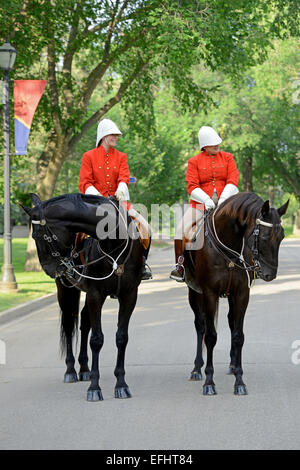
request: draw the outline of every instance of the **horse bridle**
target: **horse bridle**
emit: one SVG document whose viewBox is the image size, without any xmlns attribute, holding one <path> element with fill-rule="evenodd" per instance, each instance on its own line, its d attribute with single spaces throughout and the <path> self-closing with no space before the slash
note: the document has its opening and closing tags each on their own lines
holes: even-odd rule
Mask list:
<svg viewBox="0 0 300 470">
<path fill-rule="evenodd" d="M 244 247 L 245 243 L 243 237 L 243 243 L 241 253 L 236 252 L 238 251 L 233 250 L 225 245 L 220 241 L 216 231 L 214 220 L 215 214 L 218 211 L 214 211 L 211 215 L 211 211 L 206 213 L 205 217 L 207 225 L 207 234 L 210 234 L 210 238 L 215 248 L 228 262 L 241 269 L 246 271 L 247 273 L 252 271 L 259 275 L 261 271 L 261 267 L 259 258 L 263 259 L 259 253 L 259 244 L 260 226 L 272 228 L 276 226 L 281 226 L 281 223 L 277 224 L 273 224 L 268 222 L 263 221 L 260 213 L 256 219 L 256 224 L 251 235 L 249 236 L 249 240 L 253 235 L 253 242 L 250 248 L 254 264 L 252 265 L 246 262 L 243 255 Z M 233 259 L 226 255 L 223 249 L 227 250 L 228 253 L 233 255 L 239 259 L 240 264 L 236 263 Z M 271 264 L 265 260 L 262 261 L 272 268 L 276 268 L 276 266 Z M 210 215 L 212 216 L 213 228 L 210 225 Z"/>
<path fill-rule="evenodd" d="M 61 258 L 62 260 L 62 256 L 58 250 L 58 248 L 56 242 L 58 241 L 58 237 L 52 231 L 46 221 L 41 204 L 39 204 L 38 207 L 40 214 L 40 220 L 37 220 L 31 219 L 31 223 L 35 225 L 40 225 L 44 230 L 43 239 L 48 242 L 49 245 L 51 250 L 51 254 L 53 258 Z M 32 234 L 32 238 L 36 240 L 37 238 L 37 234 L 33 233 Z M 68 248 L 70 247 L 65 247 Z"/>
<path fill-rule="evenodd" d="M 263 221 L 260 217 L 261 217 L 261 213 L 257 219 L 256 217 L 256 225 L 252 233 L 253 237 L 253 243 L 250 249 L 252 254 L 254 265 L 255 266 L 257 271 L 259 272 L 261 270 L 259 258 L 259 242 L 260 226 L 263 226 L 271 228 L 275 227 L 279 227 L 281 226 L 281 222 L 278 224 L 274 224 L 267 222 Z M 277 267 L 278 266 L 272 264 L 267 261 L 260 254 L 260 259 L 263 260 L 264 264 L 265 264 L 271 268 L 276 269 Z M 249 239 L 252 236 L 250 235 Z"/>
<path fill-rule="evenodd" d="M 73 259 L 79 254 L 72 255 L 69 257 L 63 257 L 59 251 L 57 245 L 58 238 L 56 234 L 53 233 L 46 221 L 41 204 L 39 204 L 38 207 L 40 215 L 40 220 L 35 220 L 31 219 L 31 223 L 35 225 L 40 225 L 44 230 L 43 239 L 49 243 L 52 257 L 54 258 L 66 267 L 66 272 L 57 276 L 67 275 L 68 278 L 73 276 L 74 273 L 80 276 L 78 283 L 82 277 L 93 280 L 104 280 L 110 277 L 114 273 L 118 276 L 124 272 L 124 266 L 130 255 L 133 243 L 132 239 L 129 253 L 121 266 L 116 263 L 127 248 L 129 241 L 128 230 L 127 233 L 127 237 L 124 242 L 125 246 L 115 260 L 110 254 L 105 252 L 100 246 L 99 240 L 98 245 L 99 252 L 103 254 L 101 257 L 91 262 L 80 265 L 76 265 L 77 268 L 84 268 L 99 261 L 104 258 L 107 258 L 111 263 L 113 269 L 109 275 L 99 278 L 92 277 L 76 271 Z M 114 206 L 119 213 L 120 212 L 117 206 L 110 200 L 109 202 Z M 32 237 L 35 239 L 37 238 L 36 234 L 32 233 Z M 125 225 L 124 217 L 120 214 L 123 221 Z M 72 254 L 72 247 L 64 247 L 70 249 Z"/>
</svg>

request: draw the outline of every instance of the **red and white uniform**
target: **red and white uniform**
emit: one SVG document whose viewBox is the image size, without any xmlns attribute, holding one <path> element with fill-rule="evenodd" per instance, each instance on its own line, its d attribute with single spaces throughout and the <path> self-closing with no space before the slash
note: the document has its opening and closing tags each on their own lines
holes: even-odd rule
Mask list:
<svg viewBox="0 0 300 470">
<path fill-rule="evenodd" d="M 83 155 L 79 178 L 79 189 L 84 195 L 88 187 L 92 186 L 98 190 L 102 196 L 106 197 L 114 195 L 120 182 L 124 182 L 128 187 L 130 174 L 127 159 L 127 155 L 119 151 L 112 147 L 111 146 L 107 152 L 101 144 L 100 146 L 83 154 Z"/>
<path fill-rule="evenodd" d="M 227 183 L 238 187 L 239 172 L 231 153 L 220 151 L 215 155 L 209 155 L 205 150 L 188 160 L 188 166 L 186 175 L 187 191 L 190 195 L 194 189 L 198 188 L 202 189 L 211 198 L 215 188 L 219 199 Z M 202 203 L 199 208 L 199 203 L 191 199 L 190 203 L 192 207 L 204 210 L 204 206 Z"/>
<path fill-rule="evenodd" d="M 183 239 L 184 235 L 188 239 L 194 224 L 200 222 L 203 216 L 205 208 L 204 203 L 200 203 L 193 199 L 191 193 L 199 188 L 211 199 L 215 188 L 219 199 L 226 185 L 230 185 L 230 191 L 236 190 L 238 193 L 237 184 L 238 186 L 239 173 L 234 160 L 232 154 L 226 152 L 220 151 L 215 155 L 211 155 L 204 151 L 189 159 L 186 176 L 187 186 L 187 192 L 191 195 L 190 204 L 179 224 L 177 226 L 175 234 L 175 239 Z M 188 249 L 197 249 L 197 243 L 194 248 Z M 225 199 L 224 193 L 223 198 Z"/>
</svg>

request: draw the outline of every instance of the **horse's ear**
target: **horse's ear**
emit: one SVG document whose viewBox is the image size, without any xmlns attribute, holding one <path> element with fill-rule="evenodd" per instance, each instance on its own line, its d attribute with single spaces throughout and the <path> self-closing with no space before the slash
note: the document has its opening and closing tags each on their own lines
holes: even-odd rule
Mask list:
<svg viewBox="0 0 300 470">
<path fill-rule="evenodd" d="M 31 213 L 31 209 L 27 207 L 22 205 L 21 203 L 17 202 L 17 203 L 30 217 Z"/>
<path fill-rule="evenodd" d="M 277 209 L 278 213 L 280 217 L 286 213 L 289 203 L 289 199 L 284 205 Z"/>
<path fill-rule="evenodd" d="M 269 212 L 270 208 L 269 200 L 265 201 L 263 205 L 261 210 L 262 216 L 263 218 L 267 216 Z"/>
<path fill-rule="evenodd" d="M 31 200 L 34 206 L 42 203 L 42 202 L 38 196 L 39 195 L 33 194 L 35 193 L 30 193 Z"/>
</svg>

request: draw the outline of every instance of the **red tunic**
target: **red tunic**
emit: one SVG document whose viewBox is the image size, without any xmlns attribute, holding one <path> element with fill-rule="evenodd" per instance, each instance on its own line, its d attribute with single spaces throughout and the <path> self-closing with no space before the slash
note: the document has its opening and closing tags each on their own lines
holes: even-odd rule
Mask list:
<svg viewBox="0 0 300 470">
<path fill-rule="evenodd" d="M 90 186 L 94 186 L 104 197 L 114 195 L 120 182 L 125 182 L 128 187 L 130 174 L 127 159 L 127 155 L 111 147 L 110 147 L 107 153 L 104 147 L 102 145 L 83 154 L 79 178 L 79 189 L 81 193 L 85 194 L 86 189 Z"/>
<path fill-rule="evenodd" d="M 199 187 L 211 197 L 215 188 L 219 198 L 225 186 L 230 183 L 238 187 L 239 173 L 234 160 L 232 154 L 226 152 L 220 151 L 215 155 L 209 155 L 205 150 L 188 160 L 188 166 L 186 175 L 187 187 L 187 191 L 190 195 L 195 188 Z M 191 199 L 190 204 L 194 207 L 199 208 L 199 203 Z"/>
</svg>

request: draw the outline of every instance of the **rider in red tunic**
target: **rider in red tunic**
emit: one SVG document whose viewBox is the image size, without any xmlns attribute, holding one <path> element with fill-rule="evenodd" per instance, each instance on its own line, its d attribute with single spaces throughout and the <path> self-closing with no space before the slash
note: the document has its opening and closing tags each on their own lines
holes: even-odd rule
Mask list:
<svg viewBox="0 0 300 470">
<path fill-rule="evenodd" d="M 128 191 L 129 178 L 130 174 L 127 159 L 127 155 L 112 147 L 105 148 L 102 144 L 97 147 L 83 154 L 79 180 L 79 189 L 84 194 L 96 194 L 106 197 L 115 195 L 117 190 L 124 192 L 124 199 L 128 199 L 129 194 Z"/>
<path fill-rule="evenodd" d="M 123 202 L 128 210 L 128 213 L 147 231 L 149 236 L 151 232 L 150 228 L 144 218 L 133 209 L 127 201 L 130 199 L 128 188 L 130 173 L 127 160 L 127 155 L 114 148 L 116 146 L 118 138 L 122 134 L 114 122 L 109 119 L 104 119 L 98 123 L 97 131 L 96 148 L 84 153 L 82 160 L 79 178 L 79 188 L 82 194 L 98 195 L 106 197 L 111 196 L 115 196 L 118 200 Z M 142 280 L 151 279 L 152 275 L 151 271 L 146 263 L 147 249 L 144 258 L 144 264 Z"/>
<path fill-rule="evenodd" d="M 219 147 L 222 140 L 212 127 L 206 126 L 202 126 L 199 131 L 198 136 L 200 148 L 202 152 L 193 157 L 188 160 L 188 166 L 186 174 L 187 187 L 187 191 L 190 195 L 190 205 L 177 228 L 174 241 L 175 251 L 175 260 L 176 264 L 175 269 L 171 272 L 170 277 L 180 282 L 184 282 L 184 265 L 182 240 L 185 234 L 187 234 L 194 224 L 200 221 L 203 216 L 204 210 L 214 209 L 216 205 L 220 205 L 224 200 L 238 192 L 237 184 L 238 186 L 239 173 L 234 160 L 232 154 L 226 152 L 220 151 Z"/>
</svg>

